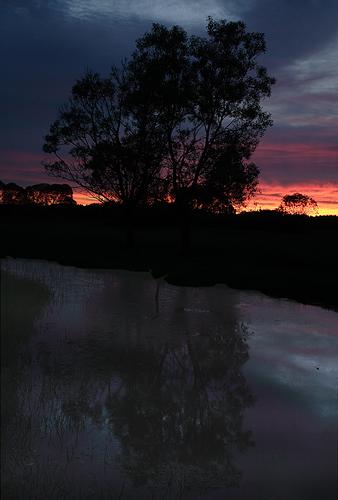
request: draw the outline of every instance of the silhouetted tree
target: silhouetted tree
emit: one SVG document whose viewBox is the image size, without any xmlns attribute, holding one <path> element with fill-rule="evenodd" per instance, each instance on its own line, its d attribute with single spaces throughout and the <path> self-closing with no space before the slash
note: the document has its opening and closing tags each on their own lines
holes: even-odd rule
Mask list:
<svg viewBox="0 0 338 500">
<path fill-rule="evenodd" d="M 162 186 L 159 176 L 163 151 L 162 131 L 151 109 L 151 102 L 132 103 L 128 96 L 129 79 L 125 66 L 119 70 L 114 67 L 109 78 L 103 79 L 97 73 L 88 72 L 82 79 L 77 81 L 72 90 L 72 96 L 67 104 L 60 110 L 58 120 L 52 124 L 44 146 L 46 152 L 53 154 L 55 160 L 44 165 L 51 174 L 74 182 L 89 192 L 100 201 L 114 201 L 122 204 L 125 210 L 128 228 L 127 237 L 129 245 L 133 245 L 132 217 L 135 207 L 158 198 Z"/>
<path fill-rule="evenodd" d="M 42 183 L 37 185 L 28 186 L 26 189 L 26 194 L 27 202 L 32 203 L 44 205 L 67 204 L 72 204 L 76 202 L 73 199 L 73 191 L 71 187 L 67 184 L 54 184 Z"/>
<path fill-rule="evenodd" d="M 258 177 L 259 171 L 256 165 L 243 160 L 235 147 L 229 148 L 224 153 L 223 157 L 220 156 L 216 161 L 213 169 L 209 172 L 204 181 L 197 185 L 193 197 L 193 206 L 214 213 L 234 213 L 237 206 L 239 207 L 245 204 L 246 200 L 254 196 L 258 183 Z"/>
<path fill-rule="evenodd" d="M 101 201 L 117 201 L 123 204 L 136 204 L 145 200 L 153 194 L 159 169 L 161 147 L 158 148 L 160 138 L 156 121 L 150 121 L 148 116 L 149 108 L 148 104 L 130 106 L 126 94 L 128 86 L 128 78 L 124 67 L 120 70 L 114 67 L 109 78 L 103 79 L 96 73 L 89 72 L 81 79 L 77 81 L 72 90 L 72 96 L 67 104 L 60 109 L 58 120 L 53 123 L 44 145 L 44 150 L 54 155 L 55 160 L 45 164 L 49 173 L 75 182 Z"/>
<path fill-rule="evenodd" d="M 284 196 L 278 210 L 282 212 L 287 214 L 298 215 L 307 215 L 316 214 L 318 207 L 317 202 L 309 196 L 298 193 L 293 194 Z"/>
<path fill-rule="evenodd" d="M 26 196 L 25 189 L 18 185 L 14 183 L 9 183 L 7 184 L 1 183 L 1 202 L 4 204 L 22 204 L 26 202 Z"/>
<path fill-rule="evenodd" d="M 38 205 L 59 205 L 63 204 L 70 205 L 76 205 L 76 201 L 73 198 L 73 189 L 67 184 L 49 184 L 45 183 L 41 184 L 35 184 L 32 186 L 28 186 L 25 188 L 18 185 L 13 182 L 6 184 L 0 181 L 0 203 L 12 205 L 23 205 L 27 203 L 32 203 Z"/>
<path fill-rule="evenodd" d="M 188 35 L 185 30 L 177 26 L 170 28 L 157 24 L 137 42 L 137 47 L 130 60 L 124 63 L 121 69 L 113 68 L 109 78 L 103 79 L 96 73 L 89 72 L 73 86 L 71 99 L 60 111 L 58 120 L 52 124 L 44 146 L 45 151 L 54 155 L 54 160 L 45 166 L 51 174 L 75 182 L 102 201 L 116 201 L 122 204 L 129 215 L 139 204 L 152 202 L 170 195 L 177 205 L 182 227 L 184 246 L 189 245 L 189 213 L 191 208 L 200 204 L 200 198 L 210 209 L 227 210 L 244 203 L 254 192 L 257 184 L 258 168 L 246 163 L 267 127 L 272 124 L 270 115 L 262 110 L 260 100 L 269 95 L 274 79 L 268 76 L 266 69 L 257 63 L 256 58 L 265 51 L 264 35 L 260 33 L 249 33 L 242 22 L 215 21 L 209 18 L 206 38 Z"/>
<path fill-rule="evenodd" d="M 0 179 L 0 203 L 4 202 L 3 201 L 3 192 L 5 187 L 5 183 L 3 183 Z"/>
<path fill-rule="evenodd" d="M 62 204 L 73 205 L 77 203 L 73 198 L 73 189 L 67 184 L 53 184 L 43 183 L 30 186 L 24 188 L 14 183 L 6 184 L 0 181 L 0 202 L 4 204 L 27 204 L 50 205 Z"/>
<path fill-rule="evenodd" d="M 242 22 L 213 21 L 210 17 L 207 26 L 207 37 L 190 36 L 180 27 L 167 28 L 162 25 L 154 24 L 152 30 L 137 41 L 137 48 L 131 59 L 128 68 L 134 83 L 134 98 L 140 102 L 151 101 L 157 118 L 165 132 L 167 153 L 163 163 L 164 170 L 170 181 L 170 192 L 178 207 L 183 226 L 183 238 L 187 245 L 189 241 L 187 219 L 190 207 L 199 204 L 199 199 L 204 199 L 203 204 L 221 210 L 241 204 L 256 192 L 258 169 L 255 165 L 246 163 L 267 127 L 272 124 L 270 115 L 262 110 L 260 100 L 269 95 L 274 79 L 268 76 L 266 69 L 257 62 L 257 57 L 265 51 L 264 35 L 260 33 L 249 33 Z"/>
</svg>

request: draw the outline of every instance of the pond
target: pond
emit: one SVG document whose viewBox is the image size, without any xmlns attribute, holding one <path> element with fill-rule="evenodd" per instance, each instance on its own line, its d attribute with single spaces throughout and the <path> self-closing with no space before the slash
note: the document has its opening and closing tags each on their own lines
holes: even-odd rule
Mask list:
<svg viewBox="0 0 338 500">
<path fill-rule="evenodd" d="M 224 285 L 196 288 L 172 286 L 148 273 L 113 270 L 84 270 L 41 261 L 3 259 L 1 265 L 2 403 L 2 486 L 4 499 L 197 499 L 303 500 L 337 499 L 338 403 L 338 314 L 329 310 L 265 296 L 261 293 L 233 290 Z"/>
</svg>

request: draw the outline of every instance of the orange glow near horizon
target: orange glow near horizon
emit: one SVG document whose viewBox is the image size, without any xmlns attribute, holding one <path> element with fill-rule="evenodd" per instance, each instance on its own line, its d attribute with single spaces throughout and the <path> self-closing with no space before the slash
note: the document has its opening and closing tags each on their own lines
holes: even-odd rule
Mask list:
<svg viewBox="0 0 338 500">
<path fill-rule="evenodd" d="M 313 170 L 314 175 L 324 167 L 323 178 L 325 172 L 335 172 L 337 168 L 338 154 L 336 149 L 312 144 L 306 144 L 299 142 L 291 144 L 284 141 L 280 143 L 270 142 L 267 137 L 258 147 L 253 157 L 253 161 L 261 168 L 262 175 L 259 185 L 259 192 L 246 208 L 246 210 L 275 209 L 279 206 L 282 196 L 298 192 L 310 196 L 318 202 L 318 215 L 338 215 L 338 184 L 335 180 L 330 182 L 321 181 L 320 177 L 313 180 L 296 181 L 292 182 L 293 169 L 297 175 L 297 179 L 301 178 L 301 174 L 306 168 L 306 164 L 316 166 Z M 3 172 L 0 177 L 3 182 L 15 182 L 24 186 L 39 183 L 62 183 L 66 181 L 48 176 L 41 166 L 44 155 L 8 150 L 0 167 Z M 99 202 L 88 194 L 73 186 L 74 190 L 74 198 L 81 206 Z M 282 181 L 278 179 L 279 172 L 284 173 L 280 165 L 282 161 L 287 168 L 287 172 Z M 264 181 L 265 175 L 270 177 Z"/>
<path fill-rule="evenodd" d="M 98 201 L 85 192 L 81 192 L 77 191 L 74 189 L 73 197 L 77 203 L 77 204 L 82 205 L 90 205 L 88 204 L 98 203 Z"/>
<path fill-rule="evenodd" d="M 318 204 L 318 215 L 333 215 L 338 216 L 338 185 L 331 183 L 324 184 L 298 183 L 285 185 L 276 183 L 268 183 L 262 181 L 259 185 L 259 192 L 253 200 L 247 205 L 246 210 L 262 210 L 266 209 L 271 210 L 275 209 L 279 206 L 282 197 L 286 194 L 291 194 L 297 192 L 307 195 L 315 199 Z M 78 204 L 87 205 L 99 202 L 84 192 L 74 191 L 74 198 Z"/>
<path fill-rule="evenodd" d="M 259 185 L 259 192 L 255 198 L 249 203 L 247 209 L 252 210 L 269 209 L 270 211 L 279 207 L 282 197 L 286 194 L 292 194 L 298 192 L 312 197 L 318 203 L 318 215 L 333 215 L 338 216 L 338 185 L 331 183 L 324 184 L 298 183 L 285 185 L 276 183 L 261 182 Z"/>
</svg>

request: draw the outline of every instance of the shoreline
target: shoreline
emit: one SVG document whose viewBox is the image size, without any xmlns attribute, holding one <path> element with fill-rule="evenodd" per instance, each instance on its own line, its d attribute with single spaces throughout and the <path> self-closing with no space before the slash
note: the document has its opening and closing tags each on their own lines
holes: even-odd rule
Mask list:
<svg viewBox="0 0 338 500">
<path fill-rule="evenodd" d="M 121 269 L 139 271 L 152 271 L 154 278 L 163 276 L 168 283 L 179 286 L 208 286 L 223 284 L 235 289 L 254 290 L 276 298 L 283 298 L 338 311 L 338 217 L 322 217 L 282 216 L 273 212 L 240 214 L 226 217 L 209 216 L 193 214 L 191 229 L 191 245 L 184 255 L 179 253 L 180 237 L 178 222 L 170 208 L 138 212 L 134 227 L 136 246 L 131 249 L 126 247 L 126 224 L 120 212 L 115 208 L 89 206 L 72 208 L 48 207 L 29 209 L 22 207 L 0 207 L 0 227 L 1 235 L 0 258 L 10 257 L 17 258 L 40 259 L 82 268 L 103 269 Z"/>
<path fill-rule="evenodd" d="M 316 296 L 303 287 L 297 290 L 276 284 L 266 283 L 262 285 L 255 281 L 252 276 L 243 277 L 239 275 L 237 282 L 233 275 L 229 276 L 227 280 L 222 273 L 220 279 L 217 279 L 216 275 L 209 272 L 205 269 L 201 269 L 196 275 L 196 268 L 192 269 L 186 267 L 187 262 L 182 259 L 179 266 L 166 272 L 162 269 L 158 268 L 150 268 L 140 262 L 126 263 L 123 265 L 108 265 L 107 261 L 100 262 L 85 259 L 65 258 L 55 258 L 38 255 L 34 256 L 28 256 L 19 254 L 14 256 L 10 255 L 5 256 L 1 255 L 0 260 L 8 258 L 34 260 L 56 263 L 63 266 L 75 267 L 81 269 L 106 270 L 121 270 L 137 272 L 148 272 L 152 274 L 155 279 L 161 277 L 169 284 L 176 286 L 189 287 L 208 287 L 222 284 L 237 290 L 257 292 L 261 293 L 269 297 L 284 300 L 291 300 L 304 305 L 320 307 L 331 311 L 338 312 L 338 300 L 330 300 L 327 294 L 322 294 L 317 292 Z"/>
</svg>

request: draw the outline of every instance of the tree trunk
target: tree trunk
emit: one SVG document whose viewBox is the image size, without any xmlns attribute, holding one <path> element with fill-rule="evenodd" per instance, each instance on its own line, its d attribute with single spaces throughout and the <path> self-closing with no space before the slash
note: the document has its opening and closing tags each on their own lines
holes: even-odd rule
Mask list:
<svg viewBox="0 0 338 500">
<path fill-rule="evenodd" d="M 135 248 L 136 244 L 135 238 L 134 215 L 135 214 L 134 207 L 130 204 L 126 204 L 124 208 L 124 214 L 125 236 L 125 245 L 127 249 L 131 249 Z"/>
<path fill-rule="evenodd" d="M 183 198 L 184 199 L 176 198 L 176 205 L 178 222 L 180 233 L 180 254 L 185 255 L 189 254 L 191 247 L 191 219 L 190 208 L 189 204 L 187 200 Z"/>
<path fill-rule="evenodd" d="M 126 230 L 126 238 L 125 240 L 126 248 L 130 249 L 135 248 L 135 231 L 133 225 L 129 224 L 131 225 L 127 225 Z"/>
<path fill-rule="evenodd" d="M 191 221 L 189 212 L 187 210 L 187 212 L 181 215 L 180 228 L 180 233 L 181 231 L 180 238 L 180 251 L 181 255 L 188 255 L 190 251 L 191 247 Z"/>
</svg>

